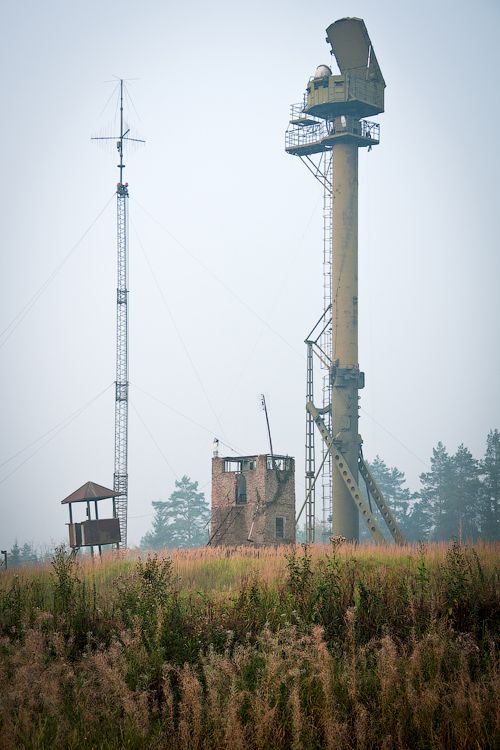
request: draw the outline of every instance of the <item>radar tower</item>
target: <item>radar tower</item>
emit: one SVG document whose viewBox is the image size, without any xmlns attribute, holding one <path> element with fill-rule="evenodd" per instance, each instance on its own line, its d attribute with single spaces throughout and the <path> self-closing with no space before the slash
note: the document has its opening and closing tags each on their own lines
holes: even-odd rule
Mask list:
<svg viewBox="0 0 500 750">
<path fill-rule="evenodd" d="M 307 338 L 306 455 L 306 539 L 314 542 L 315 530 L 315 450 L 312 423 L 316 424 L 322 439 L 323 461 L 323 498 L 322 519 L 323 531 L 355 541 L 359 539 L 359 515 L 363 518 L 375 540 L 380 543 L 386 541 L 378 526 L 381 516 L 396 543 L 405 541 L 363 457 L 361 437 L 358 432 L 358 393 L 364 386 L 364 373 L 360 371 L 358 357 L 358 150 L 365 147 L 369 150 L 380 142 L 379 125 L 363 118 L 383 113 L 385 83 L 364 20 L 357 18 L 343 18 L 330 25 L 325 32 L 341 74 L 332 75 L 330 66 L 320 65 L 308 83 L 302 103 L 292 106 L 290 122 L 286 134 L 286 151 L 300 158 L 324 188 L 324 283 L 322 316 Z M 319 358 L 323 369 L 321 406 L 315 406 L 313 398 L 313 354 Z M 357 483 L 360 475 L 366 483 L 368 498 L 366 502 Z M 372 513 L 371 498 L 376 503 L 380 516 Z"/>
</svg>

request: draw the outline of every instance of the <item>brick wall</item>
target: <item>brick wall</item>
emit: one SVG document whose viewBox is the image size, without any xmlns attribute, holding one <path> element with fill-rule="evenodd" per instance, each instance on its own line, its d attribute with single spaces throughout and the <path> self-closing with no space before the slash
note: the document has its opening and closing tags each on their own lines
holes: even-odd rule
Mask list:
<svg viewBox="0 0 500 750">
<path fill-rule="evenodd" d="M 291 543 L 295 541 L 295 504 L 294 459 L 288 458 L 290 468 L 279 472 L 279 483 L 275 470 L 267 468 L 267 455 L 255 456 L 256 468 L 242 471 L 246 481 L 246 504 L 236 503 L 237 487 L 239 472 L 230 471 L 224 472 L 225 458 L 215 456 L 212 460 L 212 492 L 211 545 L 231 545 Z M 284 518 L 284 539 L 276 539 L 276 517 Z"/>
</svg>

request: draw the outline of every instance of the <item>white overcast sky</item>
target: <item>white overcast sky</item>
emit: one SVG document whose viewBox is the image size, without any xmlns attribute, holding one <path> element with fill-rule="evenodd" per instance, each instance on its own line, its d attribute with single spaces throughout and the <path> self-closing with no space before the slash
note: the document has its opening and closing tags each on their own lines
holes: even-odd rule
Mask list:
<svg viewBox="0 0 500 750">
<path fill-rule="evenodd" d="M 39 545 L 65 539 L 66 512 L 59 501 L 89 479 L 112 486 L 113 462 L 116 262 L 115 217 L 116 154 L 98 149 L 89 136 L 112 128 L 115 112 L 112 77 L 130 78 L 127 120 L 148 145 L 127 158 L 126 178 L 130 185 L 130 543 L 137 543 L 151 523 L 151 501 L 169 496 L 176 478 L 188 473 L 209 494 L 213 435 L 247 455 L 269 450 L 259 393 L 267 394 L 275 451 L 297 457 L 297 501 L 303 500 L 305 354 L 303 340 L 322 310 L 322 191 L 298 159 L 283 152 L 290 103 L 300 101 L 306 84 L 318 64 L 331 62 L 324 29 L 342 16 L 364 17 L 387 84 L 380 146 L 360 155 L 360 365 L 366 374 L 360 424 L 366 457 L 380 456 L 404 471 L 413 490 L 439 439 L 453 452 L 462 441 L 480 458 L 489 429 L 500 426 L 499 255 L 499 138 L 498 51 L 500 7 L 496 0 L 399 2 L 212 1 L 21 1 L 1 4 L 1 222 L 0 331 L 25 307 L 108 203 L 104 212 L 7 339 L 0 337 L 0 547 L 30 540 Z"/>
</svg>

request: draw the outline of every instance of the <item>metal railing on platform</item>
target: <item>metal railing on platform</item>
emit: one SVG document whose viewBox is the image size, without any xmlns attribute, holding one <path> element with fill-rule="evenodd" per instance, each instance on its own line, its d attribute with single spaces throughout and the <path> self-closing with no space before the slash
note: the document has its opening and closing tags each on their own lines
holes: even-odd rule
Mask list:
<svg viewBox="0 0 500 750">
<path fill-rule="evenodd" d="M 309 153 L 320 152 L 330 149 L 333 141 L 340 136 L 349 135 L 362 139 L 366 139 L 367 145 L 380 143 L 380 127 L 378 123 L 359 119 L 349 116 L 341 116 L 331 121 L 314 118 L 299 110 L 293 109 L 301 105 L 292 105 L 292 118 L 285 134 L 285 147 L 287 151 L 303 150 Z"/>
</svg>

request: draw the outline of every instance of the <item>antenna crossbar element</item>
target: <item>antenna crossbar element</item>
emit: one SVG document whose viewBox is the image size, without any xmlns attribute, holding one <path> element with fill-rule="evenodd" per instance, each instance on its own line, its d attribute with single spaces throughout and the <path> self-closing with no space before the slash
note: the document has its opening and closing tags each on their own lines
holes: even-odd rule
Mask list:
<svg viewBox="0 0 500 750">
<path fill-rule="evenodd" d="M 312 416 L 318 428 L 325 445 L 331 456 L 351 496 L 351 497 L 373 538 L 379 544 L 385 544 L 386 540 L 380 530 L 377 522 L 363 496 L 357 482 L 351 472 L 346 460 L 341 452 L 337 447 L 333 438 L 318 411 L 312 402 L 308 402 L 306 406 L 307 410 Z"/>
<path fill-rule="evenodd" d="M 123 79 L 120 79 L 120 134 L 116 136 L 92 137 L 91 140 L 100 141 L 116 141 L 120 160 L 119 164 L 117 166 L 119 170 L 119 180 L 118 187 L 122 186 L 123 182 L 123 172 L 125 165 L 123 161 L 124 151 L 124 141 L 128 141 L 138 143 L 145 143 L 145 141 L 137 138 L 133 138 L 129 136 L 130 129 L 128 128 L 124 131 L 123 103 L 124 83 Z"/>
</svg>

